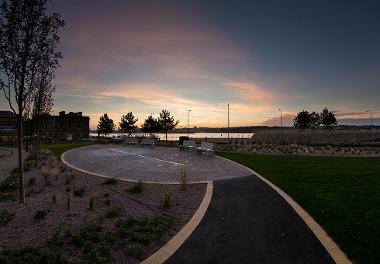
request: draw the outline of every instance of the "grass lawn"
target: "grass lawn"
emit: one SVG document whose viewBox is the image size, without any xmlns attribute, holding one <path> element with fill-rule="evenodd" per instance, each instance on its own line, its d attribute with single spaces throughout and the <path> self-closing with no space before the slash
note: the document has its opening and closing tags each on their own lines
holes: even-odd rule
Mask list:
<svg viewBox="0 0 380 264">
<path fill-rule="evenodd" d="M 89 145 L 93 144 L 92 143 L 86 142 L 82 143 L 64 143 L 52 144 L 44 145 L 43 147 L 51 150 L 58 159 L 60 160 L 61 155 L 65 152 L 71 149 L 72 149 Z"/>
<path fill-rule="evenodd" d="M 380 253 L 380 158 L 355 158 L 333 157 L 314 157 L 279 155 L 257 155 L 226 153 L 217 153 L 221 156 L 238 162 L 253 169 L 282 189 L 301 205 L 328 233 L 347 255 L 352 260 L 357 263 L 379 263 Z"/>
</svg>

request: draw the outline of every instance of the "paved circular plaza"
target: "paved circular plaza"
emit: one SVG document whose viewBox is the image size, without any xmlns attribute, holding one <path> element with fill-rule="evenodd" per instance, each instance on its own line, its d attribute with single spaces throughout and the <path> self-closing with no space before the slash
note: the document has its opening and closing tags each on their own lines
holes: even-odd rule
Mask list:
<svg viewBox="0 0 380 264">
<path fill-rule="evenodd" d="M 62 159 L 67 165 L 85 172 L 105 176 L 129 180 L 140 180 L 146 182 L 178 182 L 185 163 L 188 173 L 190 182 L 202 182 L 206 181 L 236 178 L 246 176 L 251 174 L 249 170 L 242 166 L 217 156 L 209 156 L 188 151 L 181 151 L 177 148 L 155 147 L 125 146 L 121 145 L 93 145 L 68 151 L 63 155 Z"/>
</svg>

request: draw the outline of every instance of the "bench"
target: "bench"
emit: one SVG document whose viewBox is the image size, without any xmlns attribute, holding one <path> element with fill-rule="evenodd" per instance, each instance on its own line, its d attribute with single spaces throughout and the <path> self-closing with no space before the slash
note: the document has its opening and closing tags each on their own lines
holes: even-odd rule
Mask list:
<svg viewBox="0 0 380 264">
<path fill-rule="evenodd" d="M 179 145 L 180 150 L 195 150 L 196 146 L 196 142 L 191 140 L 184 140 L 182 145 Z"/>
<path fill-rule="evenodd" d="M 214 144 L 212 143 L 206 142 L 202 142 L 200 147 L 197 148 L 197 153 L 206 153 L 207 155 L 212 154 L 210 155 L 214 155 Z"/>
<path fill-rule="evenodd" d="M 128 145 L 133 145 L 137 146 L 139 142 L 137 138 L 126 138 L 126 140 L 122 143 Z"/>
<path fill-rule="evenodd" d="M 155 139 L 149 139 L 145 138 L 147 139 L 142 139 L 141 143 L 139 144 L 142 146 L 155 146 Z"/>
</svg>

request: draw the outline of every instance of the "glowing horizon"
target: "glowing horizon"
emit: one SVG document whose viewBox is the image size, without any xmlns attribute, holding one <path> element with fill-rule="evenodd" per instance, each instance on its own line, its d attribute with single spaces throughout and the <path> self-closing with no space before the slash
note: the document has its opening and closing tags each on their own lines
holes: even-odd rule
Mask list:
<svg viewBox="0 0 380 264">
<path fill-rule="evenodd" d="M 380 55 L 380 37 L 377 29 L 380 23 L 375 7 L 368 3 L 361 4 L 359 9 L 356 5 L 347 3 L 344 13 L 337 5 L 332 4 L 327 7 L 322 3 L 282 3 L 272 4 L 242 2 L 232 6 L 227 2 L 220 1 L 218 5 L 196 1 L 184 3 L 166 1 L 160 2 L 128 2 L 116 0 L 109 3 L 99 0 L 78 2 L 73 0 L 49 2 L 49 10 L 61 13 L 67 24 L 61 32 L 61 49 L 64 56 L 54 82 L 56 86 L 54 112 L 65 111 L 82 112 L 91 118 L 90 127 L 95 129 L 100 115 L 107 113 L 118 123 L 122 114 L 132 111 L 139 120 L 139 126 L 150 113 L 158 113 L 163 109 L 170 111 L 180 122 L 180 126 L 187 126 L 187 110 L 191 109 L 190 126 L 223 127 L 227 125 L 227 103 L 231 105 L 230 114 L 232 126 L 269 125 L 279 125 L 280 114 L 278 108 L 283 108 L 283 125 L 290 125 L 295 114 L 303 109 L 310 111 L 321 111 L 325 106 L 336 113 L 339 121 L 344 124 L 359 124 L 368 123 L 368 109 L 372 110 L 375 124 L 380 124 L 380 78 L 380 60 L 376 60 Z M 7 109 L 6 103 L 0 98 L 0 109 Z"/>
</svg>

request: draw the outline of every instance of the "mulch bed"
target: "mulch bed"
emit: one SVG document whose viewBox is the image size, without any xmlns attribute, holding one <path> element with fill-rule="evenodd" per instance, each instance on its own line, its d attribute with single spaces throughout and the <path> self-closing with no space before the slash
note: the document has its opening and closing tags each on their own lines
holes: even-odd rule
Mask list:
<svg viewBox="0 0 380 264">
<path fill-rule="evenodd" d="M 174 221 L 160 238 L 144 246 L 143 257 L 134 258 L 125 254 L 125 242 L 119 239 L 110 246 L 112 255 L 112 263 L 136 263 L 155 252 L 180 230 L 190 219 L 202 201 L 206 188 L 205 184 L 186 185 L 184 190 L 178 185 L 143 184 L 142 193 L 134 193 L 129 190 L 136 184 L 123 181 L 112 181 L 105 185 L 106 179 L 71 170 L 58 160 L 49 152 L 45 151 L 41 158 L 40 168 L 33 168 L 25 174 L 26 196 L 26 204 L 20 204 L 16 201 L 0 201 L 0 212 L 6 210 L 14 214 L 14 218 L 4 225 L 0 225 L 0 253 L 26 246 L 32 246 L 37 249 L 46 249 L 59 228 L 70 234 L 76 234 L 85 226 L 91 223 L 101 223 L 105 233 L 110 232 L 115 232 L 115 223 L 120 219 L 126 219 L 130 218 L 137 219 L 149 218 L 170 219 Z M 55 249 L 70 261 L 89 261 L 84 250 L 73 245 L 69 236 L 61 239 L 60 246 Z M 170 196 L 170 207 L 164 207 L 163 202 L 165 194 Z M 38 210 L 47 212 L 46 216 L 39 219 L 34 218 Z M 119 212 L 115 217 L 105 217 L 111 208 Z M 10 195 L 17 198 L 17 190 L 12 191 L 3 191 L 3 195 Z M 93 210 L 90 210 L 90 203 L 91 199 L 93 203 Z M 36 161 L 30 160 L 26 163 L 32 164 Z M 66 207 L 70 199 L 70 209 Z"/>
</svg>

